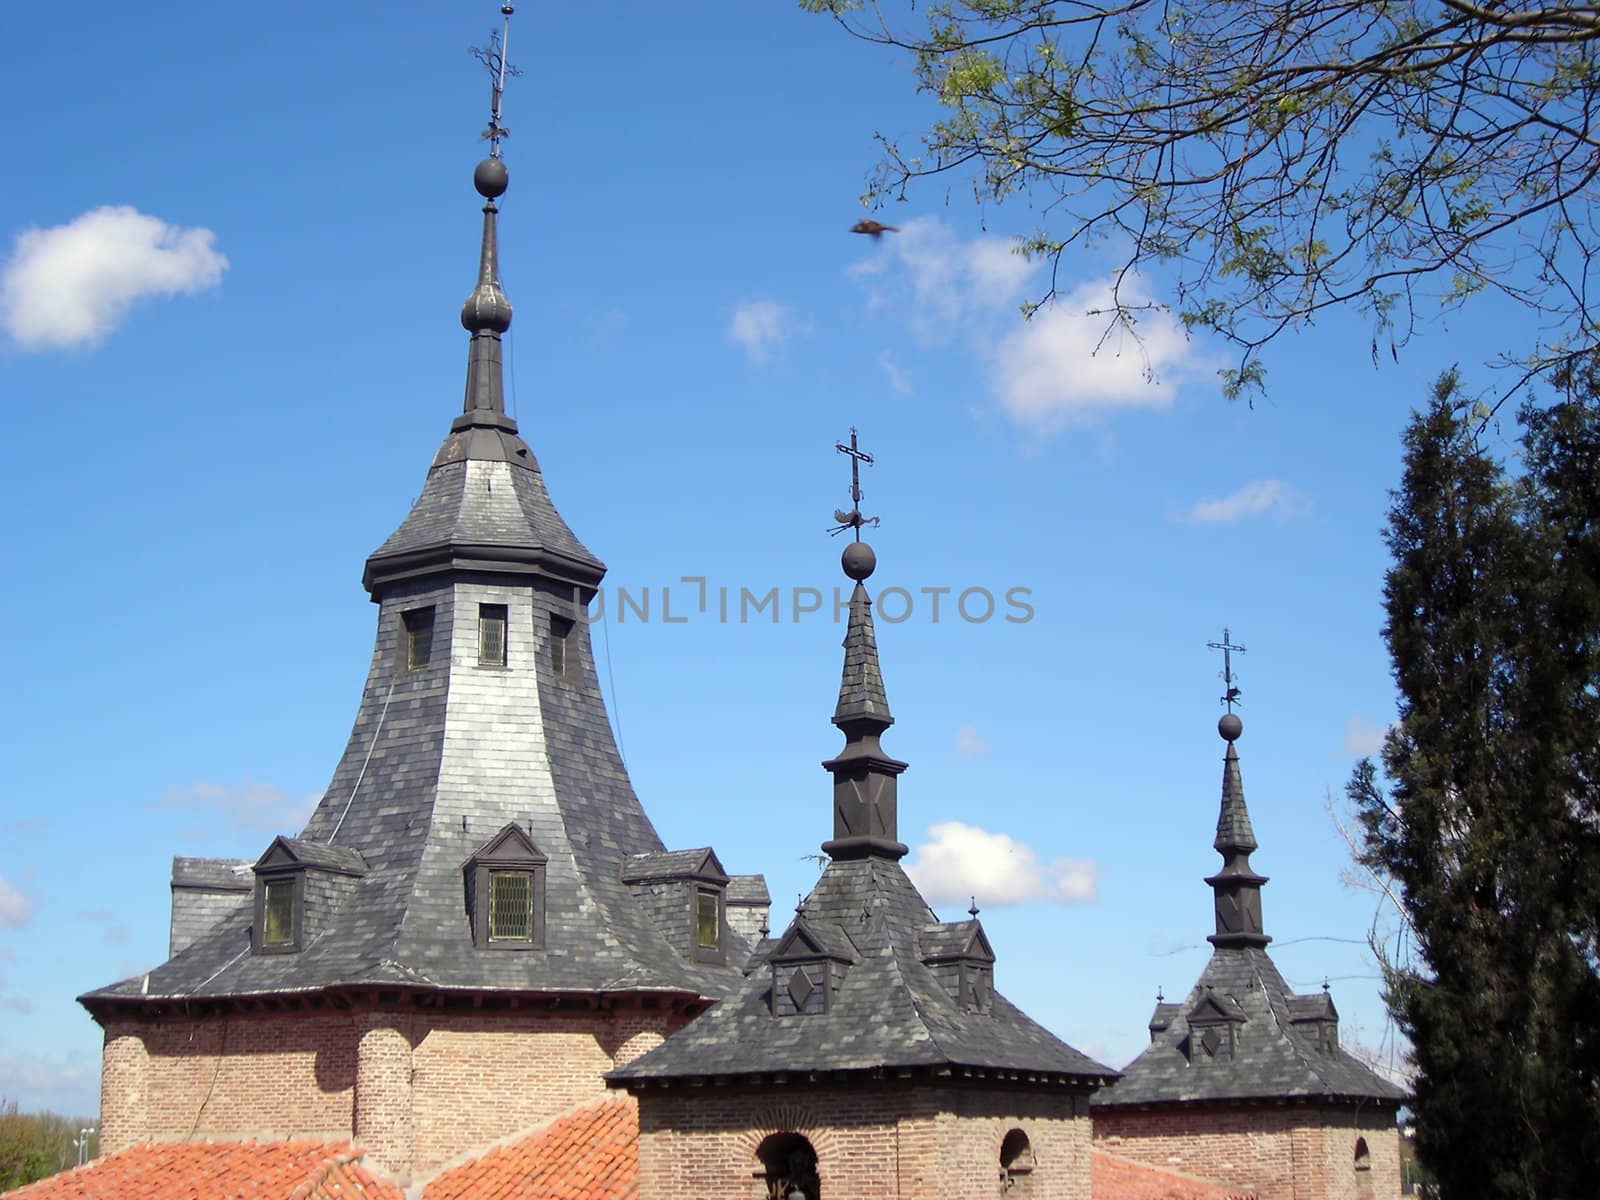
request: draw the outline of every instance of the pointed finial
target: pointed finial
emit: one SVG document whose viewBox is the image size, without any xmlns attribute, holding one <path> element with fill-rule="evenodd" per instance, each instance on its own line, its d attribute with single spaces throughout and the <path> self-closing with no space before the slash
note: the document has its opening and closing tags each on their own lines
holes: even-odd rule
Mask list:
<svg viewBox="0 0 1600 1200">
<path fill-rule="evenodd" d="M 851 488 L 852 510 L 835 510 L 834 516 L 838 524 L 828 532 L 835 535 L 847 529 L 853 529 L 855 542 L 860 542 L 860 529 L 866 525 L 877 527 L 880 520 L 876 517 L 864 517 L 860 511 L 860 504 L 863 494 L 859 485 L 859 469 L 862 464 L 871 465 L 874 461 L 873 456 L 859 449 L 857 428 L 850 427 L 850 443 L 836 442 L 836 451 L 848 455 L 851 460 Z M 846 574 L 859 581 L 871 574 L 870 567 L 865 574 L 859 576 L 852 574 L 847 563 Z"/>
<path fill-rule="evenodd" d="M 1158 1004 L 1164 1002 L 1164 993 L 1162 985 L 1158 984 L 1158 988 L 1156 1000 Z"/>
<path fill-rule="evenodd" d="M 471 52 L 485 67 L 491 79 L 491 112 L 488 125 L 481 137 L 490 142 L 490 156 L 493 161 L 501 157 L 500 141 L 512 132 L 501 124 L 504 86 L 507 75 L 514 77 L 521 73 L 515 68 L 509 66 L 507 55 L 510 17 L 514 14 L 514 5 L 505 2 L 500 9 L 503 19 L 502 29 L 498 32 L 491 31 L 488 42 L 485 47 L 474 47 Z"/>
<path fill-rule="evenodd" d="M 970 916 L 974 918 L 974 919 L 978 917 L 980 910 L 976 903 L 975 895 L 971 899 L 971 905 L 968 911 Z"/>
<path fill-rule="evenodd" d="M 1208 648 L 1222 650 L 1224 657 L 1224 669 L 1222 674 L 1225 684 L 1225 692 L 1219 701 L 1226 704 L 1231 715 L 1234 703 L 1241 703 L 1240 692 L 1235 685 L 1235 678 L 1231 666 L 1231 656 L 1233 652 L 1246 653 L 1246 648 L 1241 645 L 1232 644 L 1229 629 L 1225 626 L 1221 642 L 1207 642 Z"/>
</svg>

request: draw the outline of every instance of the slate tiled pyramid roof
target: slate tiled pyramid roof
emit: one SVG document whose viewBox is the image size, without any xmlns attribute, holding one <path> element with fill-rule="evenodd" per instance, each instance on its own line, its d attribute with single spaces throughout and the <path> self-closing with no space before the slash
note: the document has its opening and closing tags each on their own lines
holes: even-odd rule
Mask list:
<svg viewBox="0 0 1600 1200">
<path fill-rule="evenodd" d="M 874 566 L 870 549 L 858 541 L 845 551 L 845 571 L 858 582 L 850 608 L 839 702 L 834 720 L 846 737 L 845 750 L 824 765 L 834 775 L 834 837 L 823 845 L 831 861 L 787 928 L 759 949 L 745 986 L 648 1054 L 607 1075 L 612 1086 L 640 1087 L 679 1079 L 887 1069 L 971 1069 L 1059 1079 L 1095 1086 L 1116 1073 L 1068 1046 L 991 989 L 994 958 L 977 920 L 941 924 L 900 865 L 907 848 L 897 841 L 895 782 L 906 764 L 885 756 L 877 741 L 892 722 L 879 669 L 869 599 L 862 583 Z"/>
<path fill-rule="evenodd" d="M 350 738 L 327 791 L 300 835 L 277 844 L 280 857 L 332 881 L 315 894 L 307 887 L 305 940 L 295 953 L 252 953 L 253 893 L 217 900 L 224 915 L 165 963 L 144 975 L 88 994 L 81 999 L 97 1015 L 108 1006 L 366 987 L 557 993 L 652 991 L 715 998 L 741 979 L 735 967 L 689 960 L 622 880 L 630 856 L 663 854 L 665 848 L 637 799 L 618 755 L 594 668 L 584 609 L 605 569 L 573 535 L 550 501 L 538 464 L 504 411 L 499 346 L 512 314 L 498 282 L 495 200 L 506 190 L 507 173 L 497 157 L 479 165 L 473 182 L 485 199 L 478 283 L 461 314 L 470 339 L 465 397 L 410 514 L 367 562 L 364 581 L 380 611 L 370 670 Z M 544 858 L 544 947 L 517 953 L 486 952 L 474 945 L 464 871 L 473 854 L 514 823 Z M 498 662 L 484 635 L 484 606 L 494 606 L 504 617 L 503 657 Z M 725 928 L 734 964 L 749 954 L 737 935 Z"/>
<path fill-rule="evenodd" d="M 1210 961 L 1182 1003 L 1159 1003 L 1150 1023 L 1152 1042 L 1126 1069 L 1115 1086 L 1093 1097 L 1096 1108 L 1195 1101 L 1250 1100 L 1322 1100 L 1400 1103 L 1405 1094 L 1338 1047 L 1337 1013 L 1328 994 L 1294 995 L 1264 948 L 1272 940 L 1262 931 L 1260 891 L 1266 880 L 1251 869 L 1247 857 L 1257 846 L 1247 810 L 1235 746 L 1243 725 L 1231 712 L 1218 725 L 1227 744 L 1215 849 L 1224 857 L 1224 868 L 1207 880 L 1214 892 L 1216 933 L 1209 938 L 1215 947 Z"/>
</svg>

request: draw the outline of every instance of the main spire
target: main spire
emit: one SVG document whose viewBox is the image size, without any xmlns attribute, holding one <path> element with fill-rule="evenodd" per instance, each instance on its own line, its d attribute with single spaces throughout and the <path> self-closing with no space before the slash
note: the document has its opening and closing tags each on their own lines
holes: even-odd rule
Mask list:
<svg viewBox="0 0 1600 1200">
<path fill-rule="evenodd" d="M 452 428 L 491 427 L 515 431 L 516 427 L 505 415 L 501 337 L 511 326 L 512 308 L 500 285 L 497 247 L 496 200 L 506 192 L 510 176 L 500 154 L 500 140 L 510 134 L 501 124 L 504 83 L 507 72 L 506 52 L 513 5 L 503 4 L 503 29 L 497 41 L 492 34 L 488 48 L 476 52 L 489 71 L 492 83 L 490 120 L 483 136 L 490 142 L 490 156 L 476 166 L 473 177 L 474 187 L 485 200 L 477 285 L 462 306 L 461 323 L 471 335 L 463 411 Z"/>
<path fill-rule="evenodd" d="M 834 514 L 840 524 L 833 532 L 853 528 L 855 538 L 844 550 L 840 560 L 845 575 L 854 582 L 845 637 L 841 684 L 832 723 L 847 737 L 845 746 L 838 756 L 822 764 L 834 777 L 834 833 L 820 848 L 836 860 L 877 856 L 898 860 L 909 851 L 897 838 L 897 778 L 909 764 L 886 756 L 879 743 L 880 735 L 893 724 L 879 663 L 869 596 L 863 583 L 875 570 L 876 558 L 871 546 L 860 540 L 861 527 L 878 521 L 860 516 L 859 466 L 874 459 L 858 449 L 856 429 L 851 430 L 850 445 L 837 444 L 837 450 L 851 456 L 853 510 Z"/>
</svg>

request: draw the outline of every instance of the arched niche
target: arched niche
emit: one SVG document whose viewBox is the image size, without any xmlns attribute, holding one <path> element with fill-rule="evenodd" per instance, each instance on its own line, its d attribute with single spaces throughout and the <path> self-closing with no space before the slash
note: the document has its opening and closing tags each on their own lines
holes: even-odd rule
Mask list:
<svg viewBox="0 0 1600 1200">
<path fill-rule="evenodd" d="M 769 1135 L 757 1147 L 756 1153 L 761 1165 L 766 1197 L 770 1200 L 819 1200 L 821 1193 L 816 1151 L 808 1139 L 795 1132 L 780 1132 Z"/>
</svg>

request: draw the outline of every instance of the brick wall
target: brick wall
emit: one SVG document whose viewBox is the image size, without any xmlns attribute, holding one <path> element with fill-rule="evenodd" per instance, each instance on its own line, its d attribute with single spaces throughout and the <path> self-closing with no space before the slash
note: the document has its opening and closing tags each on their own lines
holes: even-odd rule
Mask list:
<svg viewBox="0 0 1600 1200">
<path fill-rule="evenodd" d="M 773 1085 L 763 1088 L 674 1088 L 640 1093 L 640 1200 L 700 1200 L 711 1195 L 730 1200 L 765 1197 L 758 1147 L 770 1134 L 790 1132 L 806 1137 L 816 1152 L 824 1200 L 888 1200 L 895 1197 L 964 1200 L 1000 1193 L 1000 1144 L 1011 1129 L 1021 1128 L 1031 1143 L 1036 1166 L 1008 1195 L 1020 1200 L 1089 1200 L 1089 1121 L 1086 1100 L 1066 1089 L 1001 1091 L 907 1081 L 903 1084 Z"/>
<path fill-rule="evenodd" d="M 684 1024 L 682 1017 L 655 1010 L 567 1014 L 524 1010 L 470 1015 L 443 1013 L 280 1013 L 220 1016 L 148 1022 L 113 1021 L 106 1028 L 102 1085 L 101 1147 L 109 1154 L 141 1141 L 307 1137 L 330 1141 L 359 1137 L 376 1164 L 401 1177 L 415 1177 L 606 1094 L 602 1074 L 648 1050 Z"/>
<path fill-rule="evenodd" d="M 1333 1107 L 1205 1104 L 1152 1110 L 1096 1109 L 1094 1116 L 1094 1142 L 1127 1158 L 1256 1191 L 1261 1200 L 1389 1200 L 1400 1195 L 1398 1141 L 1392 1109 Z M 1357 1173 L 1354 1155 L 1357 1136 L 1367 1138 L 1371 1169 Z"/>
</svg>

